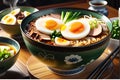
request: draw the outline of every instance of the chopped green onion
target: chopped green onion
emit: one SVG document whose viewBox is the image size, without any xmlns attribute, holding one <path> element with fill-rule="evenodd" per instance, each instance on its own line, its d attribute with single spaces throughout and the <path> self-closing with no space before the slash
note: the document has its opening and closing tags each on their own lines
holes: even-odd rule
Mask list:
<svg viewBox="0 0 120 80">
<path fill-rule="evenodd" d="M 66 23 L 69 18 L 72 17 L 72 12 L 66 12 L 66 14 L 65 14 L 63 22 Z"/>
<path fill-rule="evenodd" d="M 112 35 L 111 37 L 115 39 L 120 39 L 120 29 L 119 20 L 117 19 L 118 20 L 113 20 L 112 25 L 113 26 Z"/>
<path fill-rule="evenodd" d="M 61 20 L 63 20 L 65 15 L 65 12 L 63 10 L 61 13 Z"/>
<path fill-rule="evenodd" d="M 80 17 L 81 12 L 66 12 L 62 11 L 61 16 L 62 21 L 65 23 L 66 23 L 72 20 L 76 19 Z"/>
<path fill-rule="evenodd" d="M 2 61 L 10 57 L 11 57 L 11 56 L 10 52 L 6 49 L 2 50 L 0 47 L 0 61 Z"/>
<path fill-rule="evenodd" d="M 56 31 L 56 29 L 51 35 L 51 40 L 55 41 L 53 40 L 57 37 L 62 37 L 62 35 L 60 31 Z"/>
<path fill-rule="evenodd" d="M 98 22 L 97 19 L 93 19 L 95 18 L 91 19 L 89 22 L 91 30 L 92 29 L 97 27 L 98 26 Z"/>
</svg>

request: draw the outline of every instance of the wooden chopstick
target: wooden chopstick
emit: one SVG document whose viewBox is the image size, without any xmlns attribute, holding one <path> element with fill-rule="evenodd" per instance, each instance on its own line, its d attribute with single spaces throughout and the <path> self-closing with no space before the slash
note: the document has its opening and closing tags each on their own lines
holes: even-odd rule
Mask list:
<svg viewBox="0 0 120 80">
<path fill-rule="evenodd" d="M 105 60 L 95 68 L 96 69 L 92 71 L 88 77 L 88 79 L 97 79 L 101 77 L 103 73 L 111 63 L 116 56 L 120 51 L 120 46 L 118 46 Z"/>
<path fill-rule="evenodd" d="M 116 52 L 113 52 L 115 53 L 111 56 L 110 60 L 109 58 L 108 61 L 103 65 L 103 69 L 102 67 L 101 69 L 98 74 L 97 73 L 96 79 L 100 78 L 107 68 L 112 62 L 113 60 L 120 51 L 120 49 L 116 50 Z"/>
</svg>

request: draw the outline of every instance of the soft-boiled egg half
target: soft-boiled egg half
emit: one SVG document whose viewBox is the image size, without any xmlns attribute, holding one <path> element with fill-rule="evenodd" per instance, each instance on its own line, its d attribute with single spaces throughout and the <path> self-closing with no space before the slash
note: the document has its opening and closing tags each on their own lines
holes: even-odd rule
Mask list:
<svg viewBox="0 0 120 80">
<path fill-rule="evenodd" d="M 19 18 L 17 21 L 18 24 L 21 24 L 22 22 L 21 18 L 20 20 Z"/>
<path fill-rule="evenodd" d="M 1 20 L 1 22 L 5 24 L 9 24 L 13 25 L 16 24 L 16 17 L 15 16 L 11 14 L 8 14 L 4 16 Z"/>
<path fill-rule="evenodd" d="M 30 12 L 26 11 L 23 12 L 23 13 L 25 17 L 26 17 L 31 14 Z"/>
<path fill-rule="evenodd" d="M 70 41 L 67 40 L 63 38 L 57 37 L 55 39 L 55 44 L 58 46 L 66 46 L 70 45 Z"/>
<path fill-rule="evenodd" d="M 52 34 L 53 31 L 56 30 L 60 30 L 60 28 L 62 25 L 62 21 L 60 19 L 49 17 L 42 17 L 44 18 L 40 18 L 36 20 L 35 25 L 38 31 L 39 30 L 41 32 L 49 35 Z"/>
<path fill-rule="evenodd" d="M 73 20 L 67 23 L 66 24 L 66 25 L 61 27 L 61 33 L 63 36 L 64 37 L 67 39 L 79 39 L 83 38 L 88 35 L 90 31 L 90 27 L 89 23 L 87 19 L 79 19 L 77 20 Z"/>
<path fill-rule="evenodd" d="M 9 13 L 15 16 L 16 15 L 20 13 L 20 8 L 18 8 L 13 10 Z"/>
</svg>

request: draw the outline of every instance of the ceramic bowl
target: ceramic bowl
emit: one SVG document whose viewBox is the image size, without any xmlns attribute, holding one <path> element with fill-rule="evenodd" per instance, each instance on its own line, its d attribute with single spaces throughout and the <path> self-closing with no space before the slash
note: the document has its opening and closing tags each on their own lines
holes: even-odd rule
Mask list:
<svg viewBox="0 0 120 80">
<path fill-rule="evenodd" d="M 89 1 L 89 4 L 90 6 L 99 7 L 101 6 L 102 7 L 107 5 L 108 4 L 107 1 L 103 0 L 99 1 L 101 0 L 97 0 L 95 1 Z"/>
<path fill-rule="evenodd" d="M 79 73 L 84 70 L 85 66 L 90 63 L 97 59 L 103 52 L 107 46 L 109 42 L 111 34 L 112 26 L 112 25 L 109 19 L 105 16 L 99 13 L 92 11 L 84 9 L 74 8 L 51 8 L 53 9 L 42 10 L 34 13 L 25 18 L 22 23 L 20 29 L 21 27 L 21 32 L 25 43 L 29 51 L 40 60 L 45 64 L 49 67 L 48 68 L 58 74 L 65 75 L 72 75 L 78 73 Z M 61 11 L 72 11 L 74 12 L 79 11 L 83 14 L 80 15 L 91 15 L 100 19 L 104 20 L 107 24 L 109 28 L 110 32 L 108 36 L 102 40 L 98 42 L 87 46 L 77 47 L 66 47 L 54 46 L 48 45 L 44 43 L 38 42 L 31 39 L 26 35 L 26 28 L 28 27 L 27 24 L 31 21 L 43 15 L 49 14 L 52 13 L 61 13 Z"/>
<path fill-rule="evenodd" d="M 90 7 L 88 9 L 98 12 L 99 12 L 107 16 L 108 16 L 108 9 L 106 7 L 107 3 L 108 4 L 106 0 L 93 0 L 89 1 L 89 3 Z"/>
<path fill-rule="evenodd" d="M 13 66 L 17 59 L 19 54 L 20 48 L 20 47 L 19 43 L 15 40 L 10 38 L 4 37 L 0 37 L 0 43 L 4 44 L 2 43 L 7 44 L 13 46 L 15 49 L 16 47 L 16 54 L 15 55 L 0 62 L 0 76 L 7 71 L 7 70 Z"/>
<path fill-rule="evenodd" d="M 0 22 L 0 26 L 3 30 L 11 35 L 17 35 L 21 34 L 20 29 L 20 25 L 14 25 L 4 24 Z M 31 13 L 38 11 L 38 9 L 33 7 L 21 6 L 18 7 L 22 10 L 20 11 L 27 11 Z M 11 9 L 10 8 L 6 8 L 8 9 L 5 9 L 1 11 L 0 12 L 0 19 L 1 21 L 2 17 L 9 13 L 10 13 Z"/>
</svg>

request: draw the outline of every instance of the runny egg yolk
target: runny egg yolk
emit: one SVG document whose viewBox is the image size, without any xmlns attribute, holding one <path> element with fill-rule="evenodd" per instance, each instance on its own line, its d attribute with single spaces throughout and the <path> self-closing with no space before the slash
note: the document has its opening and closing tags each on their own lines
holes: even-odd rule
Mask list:
<svg viewBox="0 0 120 80">
<path fill-rule="evenodd" d="M 20 8 L 19 8 L 12 10 L 10 13 L 10 14 L 15 15 L 16 15 L 20 12 Z"/>
<path fill-rule="evenodd" d="M 12 11 L 11 14 L 14 15 L 17 13 L 14 11 Z"/>
<path fill-rule="evenodd" d="M 9 18 L 11 16 L 5 15 L 7 16 L 3 17 L 3 20 L 5 20 Z"/>
<path fill-rule="evenodd" d="M 63 26 L 62 24 L 60 30 L 63 31 L 67 28 L 66 27 L 63 23 Z"/>
<path fill-rule="evenodd" d="M 49 29 L 49 30 L 53 30 L 57 29 L 57 25 L 58 25 L 56 21 L 52 20 L 47 20 L 45 23 L 45 27 Z"/>
<path fill-rule="evenodd" d="M 6 20 L 6 23 L 11 24 L 14 20 L 15 19 L 10 18 Z"/>
<path fill-rule="evenodd" d="M 61 43 L 66 43 L 68 41 L 62 38 L 58 38 L 57 41 Z"/>
<path fill-rule="evenodd" d="M 55 40 L 56 45 L 62 46 L 66 46 L 70 45 L 70 41 L 67 40 L 59 37 L 56 37 Z"/>
<path fill-rule="evenodd" d="M 2 18 L 2 22 L 5 24 L 15 24 L 16 20 L 17 19 L 13 16 L 9 14 L 7 15 Z"/>
<path fill-rule="evenodd" d="M 80 33 L 84 31 L 84 25 L 80 22 L 75 22 L 70 25 L 70 30 L 69 28 L 70 32 L 77 34 Z"/>
</svg>

